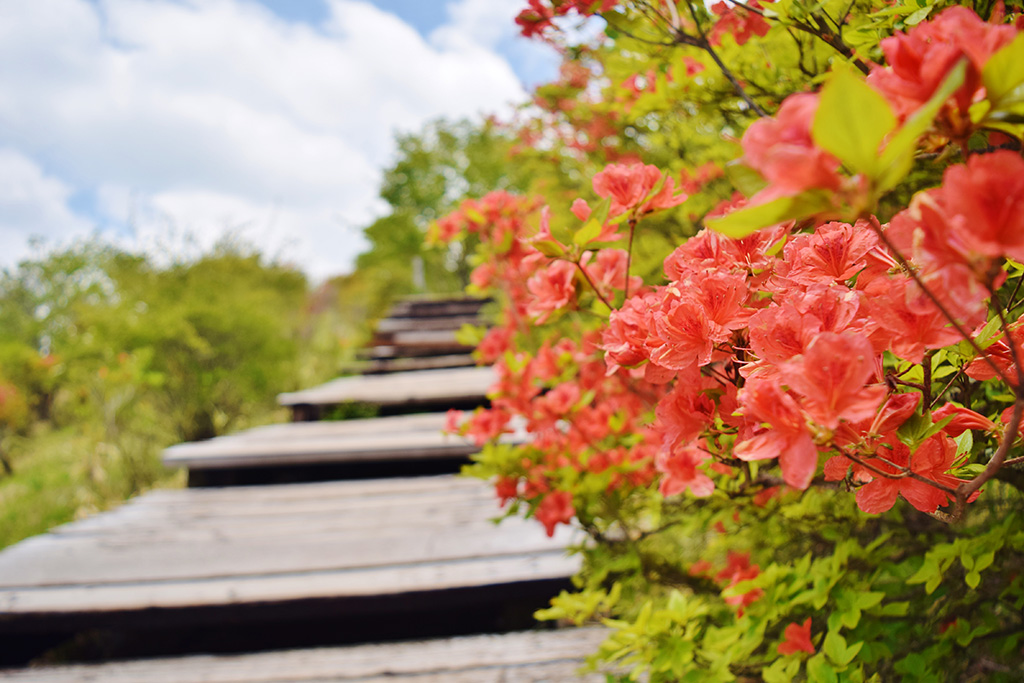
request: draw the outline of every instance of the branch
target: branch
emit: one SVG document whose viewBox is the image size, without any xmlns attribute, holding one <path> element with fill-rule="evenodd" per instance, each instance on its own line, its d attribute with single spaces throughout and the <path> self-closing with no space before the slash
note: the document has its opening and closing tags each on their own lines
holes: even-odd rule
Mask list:
<svg viewBox="0 0 1024 683">
<path fill-rule="evenodd" d="M 1024 412 L 1024 395 L 1021 390 L 1024 386 L 1024 369 L 1020 364 L 1015 342 L 1010 333 L 1009 324 L 1004 314 L 1001 305 L 996 305 L 995 309 L 1000 321 L 1002 329 L 1011 351 L 1011 355 L 1016 366 L 1017 384 L 1014 391 L 1016 398 L 1010 420 L 1006 426 L 1001 443 L 993 456 L 981 474 L 971 481 L 961 484 L 957 490 L 957 517 L 963 514 L 967 499 L 981 488 L 984 484 L 995 476 L 1002 467 L 1010 450 L 1018 435 L 1022 416 Z M 998 303 L 993 293 L 993 300 Z"/>
<path fill-rule="evenodd" d="M 575 264 L 582 275 L 595 294 L 609 310 L 615 310 L 608 301 L 602 294 L 579 261 L 576 261 Z M 628 285 L 628 275 L 627 277 L 627 287 Z"/>
<path fill-rule="evenodd" d="M 687 4 L 696 26 L 698 32 L 700 36 L 700 44 L 696 46 L 702 48 L 708 53 L 719 68 L 722 73 L 731 83 L 735 91 L 747 104 L 751 109 L 761 117 L 768 117 L 767 113 L 750 97 L 731 71 L 722 61 L 711 45 L 697 15 L 693 3 L 688 1 Z"/>
<path fill-rule="evenodd" d="M 626 30 L 621 28 L 606 18 L 605 19 L 609 26 L 616 32 L 626 36 L 629 38 L 645 44 L 663 47 L 674 47 L 681 43 L 688 44 L 696 46 L 696 44 L 681 41 L 675 39 L 669 42 L 663 42 L 641 37 Z M 680 35 L 684 35 L 680 31 Z"/>
<path fill-rule="evenodd" d="M 909 478 L 926 484 L 950 495 L 957 495 L 959 489 L 954 489 L 934 481 L 907 468 L 896 464 L 882 457 L 875 455 L 874 458 L 899 471 L 898 473 L 887 472 L 856 455 L 851 454 L 842 449 L 838 449 L 843 456 L 883 478 L 895 480 Z"/>
<path fill-rule="evenodd" d="M 1010 420 L 1006 427 L 1002 442 L 983 472 L 974 479 L 959 486 L 956 492 L 957 500 L 957 510 L 955 514 L 958 520 L 962 514 L 968 498 L 976 492 L 988 481 L 993 478 L 1002 466 L 1019 430 L 1022 414 L 1024 410 L 1024 399 L 1018 398 L 1014 405 Z"/>
<path fill-rule="evenodd" d="M 634 237 L 637 220 L 635 216 L 630 218 L 628 222 L 629 226 L 629 233 L 627 253 L 624 293 L 623 306 L 629 298 L 629 288 L 630 272 Z"/>
<path fill-rule="evenodd" d="M 793 25 L 799 29 L 818 38 L 834 49 L 853 63 L 865 76 L 870 72 L 870 68 L 859 58 L 855 55 L 853 51 L 842 39 L 842 25 L 850 11 L 848 7 L 842 22 L 837 22 L 829 15 L 823 11 L 826 17 L 836 26 L 838 33 L 833 31 L 822 25 L 819 19 L 814 15 L 817 26 L 813 26 L 801 21 L 793 20 Z M 759 15 L 769 20 L 773 19 L 761 10 L 738 0 L 728 0 L 733 4 L 741 7 L 748 11 Z"/>
<path fill-rule="evenodd" d="M 892 243 L 882 229 L 876 216 L 870 214 L 868 222 L 872 229 L 900 265 L 921 289 L 958 333 L 991 368 L 1000 379 L 1008 385 L 1013 385 L 1004 372 L 996 365 L 994 361 L 977 343 L 948 310 L 932 291 L 925 284 L 912 266 L 902 254 Z"/>
<path fill-rule="evenodd" d="M 928 406 L 928 410 L 931 410 L 943 395 L 947 392 L 954 382 L 958 380 L 963 375 L 966 365 L 962 365 L 954 375 L 938 394 L 936 394 L 932 401 Z"/>
</svg>

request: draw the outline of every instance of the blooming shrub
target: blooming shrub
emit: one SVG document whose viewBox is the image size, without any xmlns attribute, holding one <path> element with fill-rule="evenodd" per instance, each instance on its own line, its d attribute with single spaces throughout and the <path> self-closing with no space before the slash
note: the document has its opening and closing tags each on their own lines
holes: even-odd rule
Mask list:
<svg viewBox="0 0 1024 683">
<path fill-rule="evenodd" d="M 528 35 L 550 33 L 556 16 L 602 12 L 613 38 L 685 50 L 675 58 L 688 74 L 695 59 L 709 60 L 733 95 L 718 102 L 739 145 L 723 179 L 704 164 L 672 173 L 657 165 L 616 161 L 591 174 L 591 191 L 556 204 L 492 193 L 439 222 L 436 237 L 451 241 L 471 232 L 481 239 L 473 289 L 494 295 L 505 304 L 500 324 L 482 339 L 479 358 L 498 368 L 490 406 L 452 425 L 483 445 L 471 472 L 494 480 L 502 503 L 541 522 L 550 536 L 558 524 L 576 524 L 588 534 L 578 592 L 562 594 L 542 616 L 579 622 L 600 618 L 614 630 L 592 662 L 625 665 L 622 677 L 672 681 L 1019 680 L 1024 617 L 1021 438 L 1024 215 L 1023 206 L 1024 38 L 999 5 L 986 21 L 965 7 L 768 3 L 597 3 L 532 0 L 520 23 Z M 697 217 L 697 232 L 662 254 L 661 273 L 638 275 L 633 262 L 658 218 L 723 192 L 738 191 Z M 770 94 L 752 95 L 717 50 L 735 59 L 758 47 L 772 59 L 793 59 L 788 34 L 802 49 L 786 78 L 803 86 L 774 103 Z M 650 98 L 699 111 L 708 104 L 682 83 L 639 93 L 631 81 L 630 117 Z M 809 72 L 797 31 L 831 69 L 822 84 Z M 521 419 L 533 440 L 514 448 L 496 440 Z"/>
</svg>

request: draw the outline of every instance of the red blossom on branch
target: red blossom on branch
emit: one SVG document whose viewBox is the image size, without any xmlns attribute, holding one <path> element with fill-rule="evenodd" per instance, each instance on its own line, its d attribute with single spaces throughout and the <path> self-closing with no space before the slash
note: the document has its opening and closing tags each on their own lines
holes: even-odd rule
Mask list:
<svg viewBox="0 0 1024 683">
<path fill-rule="evenodd" d="M 868 462 L 881 470 L 898 478 L 889 478 L 879 475 L 856 492 L 856 502 L 862 511 L 872 514 L 884 512 L 892 508 L 898 496 L 902 496 L 916 509 L 930 513 L 947 504 L 950 494 L 916 478 L 901 475 L 901 468 L 906 468 L 923 478 L 953 489 L 963 481 L 948 474 L 956 455 L 956 443 L 945 434 L 939 434 L 928 439 L 913 452 L 892 434 L 889 440 L 891 446 L 879 448 L 878 457 Z"/>
<path fill-rule="evenodd" d="M 550 537 L 554 535 L 555 527 L 559 524 L 569 524 L 575 513 L 572 494 L 564 491 L 555 491 L 544 496 L 536 510 L 535 515 L 536 519 L 544 525 L 546 533 Z"/>
<path fill-rule="evenodd" d="M 927 102 L 954 66 L 963 59 L 967 59 L 968 67 L 965 82 L 953 96 L 960 115 L 954 118 L 946 117 L 947 126 L 956 132 L 963 124 L 958 124 L 972 103 L 981 85 L 980 73 L 988 59 L 1000 49 L 1012 41 L 1017 32 L 1013 26 L 988 24 L 966 7 L 950 7 L 931 20 L 919 24 L 906 33 L 898 33 L 880 42 L 888 66 L 874 68 L 868 77 L 868 82 L 886 97 L 901 120 L 905 119 Z"/>
<path fill-rule="evenodd" d="M 779 654 L 786 655 L 790 655 L 799 652 L 805 652 L 813 655 L 816 651 L 811 640 L 811 630 L 812 618 L 808 617 L 801 626 L 795 623 L 788 624 L 784 631 L 784 640 L 778 645 L 777 650 Z"/>
<path fill-rule="evenodd" d="M 685 194 L 673 194 L 674 178 L 666 177 L 656 166 L 639 164 L 611 164 L 593 177 L 593 189 L 598 196 L 612 199 L 610 215 L 614 216 L 629 212 L 639 215 L 657 210 L 669 208 L 679 205 L 687 198 Z M 650 196 L 653 191 L 663 180 L 664 182 L 657 194 Z"/>
</svg>

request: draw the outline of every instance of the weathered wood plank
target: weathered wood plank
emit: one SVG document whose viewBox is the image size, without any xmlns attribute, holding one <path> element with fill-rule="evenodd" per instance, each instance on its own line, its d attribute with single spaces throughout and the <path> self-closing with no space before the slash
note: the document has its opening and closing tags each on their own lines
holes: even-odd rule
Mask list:
<svg viewBox="0 0 1024 683">
<path fill-rule="evenodd" d="M 437 433 L 422 432 L 401 434 L 355 435 L 343 437 L 298 437 L 290 443 L 279 439 L 263 441 L 249 438 L 228 439 L 171 446 L 163 452 L 163 463 L 169 467 L 187 467 L 193 469 L 338 462 L 356 462 L 397 459 L 446 458 L 464 458 L 480 450 L 473 442 L 459 437 Z M 293 423 L 298 426 L 311 423 Z"/>
<path fill-rule="evenodd" d="M 204 502 L 193 505 L 172 505 L 126 506 L 114 511 L 58 527 L 50 532 L 50 536 L 85 535 L 100 537 L 107 535 L 119 540 L 130 534 L 157 533 L 168 529 L 180 533 L 191 532 L 229 534 L 236 531 L 242 534 L 254 529 L 266 537 L 273 536 L 277 529 L 286 534 L 293 528 L 301 528 L 307 532 L 352 529 L 369 529 L 372 534 L 377 527 L 437 526 L 456 524 L 469 527 L 492 528 L 491 519 L 500 512 L 490 491 L 469 494 L 453 492 L 438 492 L 430 497 L 416 496 L 403 501 L 377 498 L 313 501 L 297 501 L 287 505 L 279 502 L 248 501 L 232 504 Z M 374 523 L 368 526 L 366 519 L 371 516 Z"/>
<path fill-rule="evenodd" d="M 185 580 L 295 572 L 391 566 L 421 562 L 443 562 L 504 555 L 529 554 L 565 547 L 569 535 L 560 535 L 553 544 L 534 523 L 526 527 L 510 524 L 500 531 L 493 528 L 459 528 L 440 533 L 436 530 L 375 528 L 372 533 L 314 532 L 278 537 L 215 537 L 200 545 L 185 532 L 160 534 L 154 537 L 133 537 L 124 541 L 71 536 L 61 538 L 45 537 L 13 548 L 0 559 L 0 587 L 52 586 L 61 584 Z"/>
<path fill-rule="evenodd" d="M 352 371 L 367 374 L 376 374 L 465 367 L 475 366 L 476 362 L 471 354 L 460 353 L 446 355 L 409 358 L 375 359 L 358 362 L 347 368 Z"/>
<path fill-rule="evenodd" d="M 428 348 L 458 346 L 465 347 L 456 340 L 457 330 L 453 329 L 414 329 L 410 330 L 383 333 L 379 332 L 374 335 L 374 344 L 390 344 L 414 349 L 422 347 Z"/>
<path fill-rule="evenodd" d="M 163 463 L 168 467 L 211 468 L 228 468 L 319 463 L 338 463 L 398 460 L 456 458 L 463 459 L 479 450 L 471 439 L 442 432 L 446 418 L 443 413 L 331 422 L 301 422 L 267 426 L 206 441 L 180 444 L 164 449 Z M 506 443 L 522 443 L 528 436 L 521 431 L 503 437 Z"/>
<path fill-rule="evenodd" d="M 379 343 L 358 352 L 358 356 L 371 361 L 378 360 L 396 360 L 404 358 L 430 358 L 469 353 L 473 350 L 473 347 L 455 343 L 446 343 L 414 345 L 408 345 Z"/>
<path fill-rule="evenodd" d="M 480 310 L 488 300 L 458 299 L 423 300 L 407 299 L 396 303 L 389 311 L 388 318 L 417 318 L 463 316 L 473 316 L 478 315 Z"/>
<path fill-rule="evenodd" d="M 205 607 L 315 599 L 334 599 L 387 595 L 565 578 L 579 569 L 579 561 L 559 551 L 503 557 L 475 558 L 456 561 L 328 571 L 288 573 L 273 575 L 239 576 L 194 580 L 67 585 L 47 587 L 0 589 L 0 623 L 23 615 L 89 613 L 168 608 Z"/>
<path fill-rule="evenodd" d="M 260 426 L 227 436 L 214 438 L 211 443 L 222 439 L 252 438 L 257 439 L 293 439 L 300 434 L 306 436 L 344 436 L 358 434 L 371 434 L 417 432 L 431 432 L 438 433 L 444 430 L 446 419 L 445 413 L 422 413 L 406 415 L 309 423 L 298 425 L 294 423 L 283 423 Z"/>
<path fill-rule="evenodd" d="M 422 317 L 418 318 L 408 317 L 392 317 L 381 320 L 377 325 L 376 332 L 382 334 L 420 330 L 459 330 L 464 325 L 479 325 L 481 321 L 476 315 L 456 315 L 452 316 Z"/>
<path fill-rule="evenodd" d="M 578 561 L 563 554 L 573 533 L 563 526 L 552 540 L 537 523 L 513 518 L 496 527 L 487 520 L 500 512 L 489 485 L 450 476 L 408 480 L 288 485 L 227 490 L 181 490 L 149 493 L 114 511 L 60 527 L 55 532 L 24 541 L 0 553 L 0 617 L 39 611 L 88 611 L 231 604 L 247 600 L 280 600 L 386 594 L 474 586 L 569 577 Z"/>
<path fill-rule="evenodd" d="M 310 405 L 330 405 L 356 401 L 385 406 L 424 403 L 483 401 L 488 390 L 496 378 L 495 371 L 489 367 L 471 367 L 420 371 L 394 374 L 339 378 L 320 386 L 300 391 L 280 394 L 277 401 L 283 406 Z"/>
<path fill-rule="evenodd" d="M 490 519 L 499 513 L 492 495 L 467 496 L 439 493 L 429 498 L 417 497 L 404 504 L 385 500 L 345 501 L 345 505 L 328 505 L 329 501 L 288 506 L 273 503 L 262 505 L 258 502 L 249 502 L 240 510 L 239 505 L 163 506 L 129 507 L 62 526 L 49 533 L 56 536 L 79 535 L 124 537 L 128 534 L 156 533 L 168 529 L 183 532 L 193 531 L 226 534 L 255 530 L 267 536 L 296 527 L 309 531 L 355 529 L 367 528 L 366 517 L 371 515 L 375 523 L 370 529 L 380 526 L 424 526 L 452 524 L 490 528 Z"/>
<path fill-rule="evenodd" d="M 451 681 L 464 680 L 476 683 L 491 681 L 576 681 L 575 674 L 585 656 L 596 650 L 606 633 L 603 629 L 586 628 L 465 637 L 393 644 L 323 648 L 228 656 L 196 656 L 105 664 L 45 668 L 5 672 L 4 679 L 16 683 L 85 683 L 89 681 L 103 681 L 107 683 L 187 683 L 194 680 L 209 683 L 293 683 L 317 681 Z M 593 675 L 579 680 L 602 681 L 604 676 Z"/>
</svg>

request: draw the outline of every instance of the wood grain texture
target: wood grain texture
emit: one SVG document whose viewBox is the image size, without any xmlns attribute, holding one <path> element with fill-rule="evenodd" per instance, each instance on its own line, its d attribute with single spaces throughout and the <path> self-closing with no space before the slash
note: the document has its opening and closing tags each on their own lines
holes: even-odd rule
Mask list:
<svg viewBox="0 0 1024 683">
<path fill-rule="evenodd" d="M 0 678 L 11 683 L 83 683 L 97 681 L 108 683 L 292 683 L 322 681 L 364 681 L 378 683 L 399 681 L 480 683 L 522 681 L 564 683 L 574 680 L 603 681 L 605 676 L 595 674 L 579 679 L 576 674 L 585 657 L 596 649 L 607 633 L 599 627 L 475 636 L 390 644 L 323 648 L 227 656 L 195 656 L 121 662 L 109 664 L 54 667 L 0 672 Z"/>
<path fill-rule="evenodd" d="M 453 299 L 441 299 L 435 300 L 408 298 L 395 304 L 389 311 L 388 318 L 418 318 L 464 316 L 477 316 L 487 300 L 461 298 Z"/>
<path fill-rule="evenodd" d="M 489 520 L 501 514 L 491 490 L 485 483 L 449 476 L 425 478 L 152 492 L 113 511 L 59 527 L 50 533 L 28 539 L 0 553 L 0 621 L 21 614 L 132 610 L 160 607 L 212 606 L 254 602 L 384 595 L 563 578 L 575 572 L 579 561 L 564 554 L 573 534 L 566 526 L 550 539 L 536 522 L 512 518 L 495 527 Z"/>
<path fill-rule="evenodd" d="M 384 406 L 421 403 L 458 402 L 473 400 L 483 401 L 489 388 L 497 379 L 495 371 L 489 367 L 469 367 L 418 371 L 389 374 L 340 378 L 316 387 L 300 391 L 280 394 L 277 399 L 282 406 L 303 405 L 331 405 L 354 401 Z"/>
<path fill-rule="evenodd" d="M 455 315 L 453 316 L 441 316 L 421 318 L 399 317 L 386 318 L 377 323 L 376 334 L 386 334 L 419 330 L 459 330 L 464 325 L 478 325 L 482 323 L 476 315 Z"/>
<path fill-rule="evenodd" d="M 344 463 L 395 460 L 454 458 L 463 459 L 480 450 L 471 439 L 443 433 L 446 416 L 441 413 L 329 422 L 298 422 L 266 426 L 206 441 L 180 444 L 165 449 L 162 456 L 164 464 L 169 467 L 187 467 L 191 469 L 257 467 L 323 463 Z M 502 438 L 507 443 L 522 443 L 527 435 L 521 431 Z"/>
<path fill-rule="evenodd" d="M 366 374 L 376 374 L 465 367 L 475 366 L 476 362 L 472 355 L 467 353 L 412 358 L 375 359 L 359 362 L 348 367 L 351 371 Z"/>
</svg>

